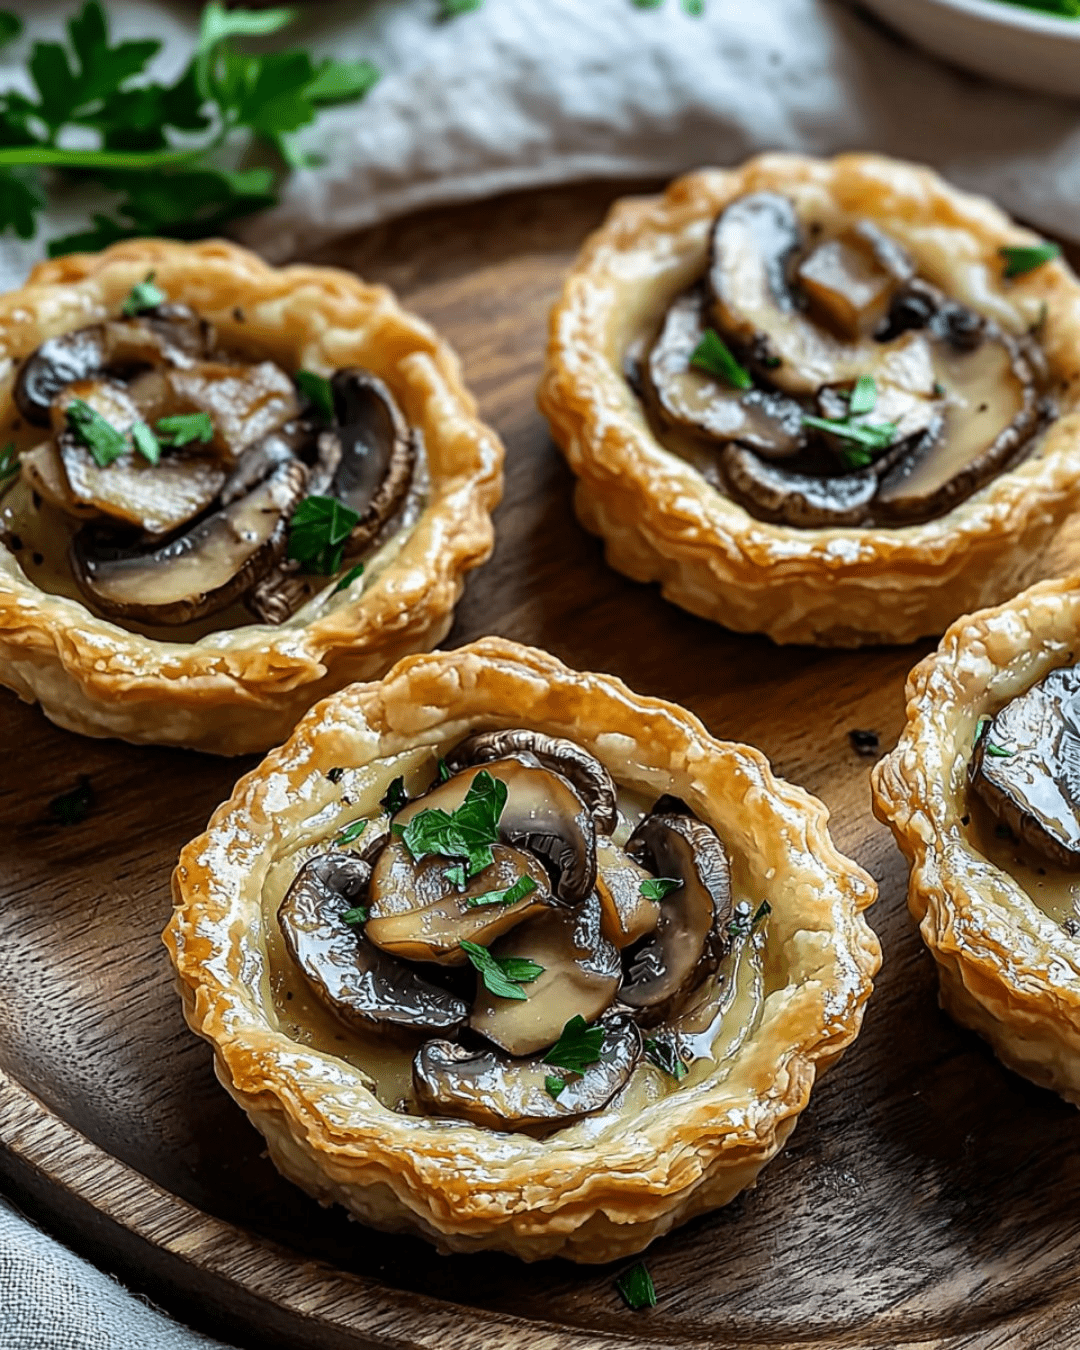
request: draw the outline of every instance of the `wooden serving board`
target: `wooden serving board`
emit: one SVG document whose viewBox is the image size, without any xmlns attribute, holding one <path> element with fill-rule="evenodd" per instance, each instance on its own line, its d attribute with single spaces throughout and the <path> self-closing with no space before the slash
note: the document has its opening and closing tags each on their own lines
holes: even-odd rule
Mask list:
<svg viewBox="0 0 1080 1350">
<path fill-rule="evenodd" d="M 1001 1068 L 983 1045 L 938 1012 L 934 971 L 905 910 L 906 866 L 869 808 L 868 759 L 853 750 L 849 730 L 875 730 L 885 751 L 901 729 L 905 673 L 929 647 L 842 652 L 781 648 L 700 622 L 611 571 L 571 513 L 571 479 L 533 406 L 551 304 L 575 250 L 625 184 L 529 193 L 400 221 L 323 251 L 317 258 L 389 283 L 456 346 L 483 411 L 508 446 L 507 484 L 493 560 L 470 580 L 449 645 L 492 632 L 547 648 L 578 668 L 611 670 L 636 689 L 692 708 L 715 734 L 761 746 L 779 772 L 827 801 L 838 845 L 876 875 L 882 896 L 870 919 L 884 941 L 885 965 L 859 1041 L 818 1088 L 786 1151 L 767 1168 L 756 1191 L 656 1243 L 647 1256 L 661 1302 L 646 1314 L 625 1310 L 612 1285 L 616 1270 L 553 1262 L 527 1267 L 503 1256 L 438 1257 L 422 1241 L 374 1233 L 316 1204 L 275 1174 L 256 1133 L 214 1080 L 209 1048 L 186 1030 L 159 935 L 169 913 L 169 875 L 176 857 L 249 763 L 82 739 L 53 728 L 37 710 L 0 695 L 0 991 L 0 1176 L 9 1195 L 54 1231 L 189 1322 L 248 1347 L 428 1347 L 432 1350 L 643 1350 L 647 1347 L 1080 1347 L 1080 1114 Z M 62 827 L 49 820 L 48 801 L 88 774 L 97 803 L 83 823 Z"/>
</svg>

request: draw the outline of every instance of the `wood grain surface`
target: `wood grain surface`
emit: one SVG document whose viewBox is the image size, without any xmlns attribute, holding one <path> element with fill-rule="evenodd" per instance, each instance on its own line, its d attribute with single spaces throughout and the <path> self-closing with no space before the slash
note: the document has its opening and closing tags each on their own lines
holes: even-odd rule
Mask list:
<svg viewBox="0 0 1080 1350">
<path fill-rule="evenodd" d="M 616 1271 L 552 1262 L 526 1267 L 504 1256 L 437 1257 L 419 1240 L 375 1234 L 316 1204 L 276 1176 L 256 1133 L 214 1080 L 209 1049 L 185 1029 L 159 934 L 169 913 L 168 877 L 179 848 L 200 829 L 247 763 L 82 739 L 56 729 L 11 695 L 0 696 L 0 991 L 0 1169 L 8 1194 L 61 1235 L 190 1322 L 247 1347 L 429 1347 L 433 1350 L 599 1350 L 603 1347 L 1079 1347 L 1080 1119 L 1075 1109 L 1003 1070 L 979 1041 L 938 1012 L 934 971 L 906 914 L 904 862 L 869 810 L 868 759 L 852 749 L 849 730 L 874 730 L 887 751 L 901 729 L 905 673 L 929 646 L 850 653 L 780 648 L 699 622 L 606 568 L 600 545 L 574 522 L 570 478 L 533 406 L 550 305 L 574 251 L 624 184 L 535 192 L 410 218 L 324 250 L 315 258 L 388 282 L 457 347 L 483 412 L 507 444 L 507 487 L 493 560 L 470 580 L 448 646 L 491 632 L 545 647 L 578 668 L 611 670 L 637 689 L 691 707 L 715 734 L 761 746 L 779 772 L 826 800 L 838 845 L 876 875 L 882 896 L 869 917 L 884 942 L 885 964 L 860 1040 L 818 1088 L 789 1145 L 750 1194 L 656 1243 L 648 1257 L 661 1303 L 647 1314 L 624 1309 L 612 1285 Z M 48 801 L 88 774 L 96 804 L 84 822 L 63 828 L 49 818 Z"/>
</svg>

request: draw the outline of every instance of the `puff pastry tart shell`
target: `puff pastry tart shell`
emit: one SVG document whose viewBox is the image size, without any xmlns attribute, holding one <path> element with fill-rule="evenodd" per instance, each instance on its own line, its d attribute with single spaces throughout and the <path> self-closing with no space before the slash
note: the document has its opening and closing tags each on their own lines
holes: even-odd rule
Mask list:
<svg viewBox="0 0 1080 1350">
<path fill-rule="evenodd" d="M 312 617 L 296 616 L 279 627 L 257 624 L 217 631 L 191 642 L 157 641 L 96 616 L 73 596 L 46 593 L 31 583 L 8 549 L 0 545 L 0 682 L 41 707 L 54 723 L 85 734 L 239 754 L 278 744 L 315 700 L 353 680 L 378 677 L 405 654 L 434 647 L 448 632 L 465 573 L 488 558 L 493 542 L 490 514 L 501 493 L 502 444 L 479 419 L 453 353 L 424 322 L 403 310 L 389 291 L 333 269 L 302 266 L 275 269 L 241 248 L 217 240 L 191 245 L 143 239 L 114 246 L 98 254 L 69 256 L 36 267 L 23 289 L 0 297 L 0 410 L 6 428 L 13 421 L 12 392 L 19 360 L 48 338 L 116 314 L 126 294 L 152 270 L 158 287 L 214 323 L 221 345 L 256 360 L 275 359 L 286 371 L 364 366 L 386 381 L 410 423 L 423 432 L 430 483 L 419 517 L 369 563 L 362 592 L 332 598 Z M 15 434 L 21 449 L 31 446 L 32 428 Z"/>
<path fill-rule="evenodd" d="M 380 682 L 344 689 L 308 714 L 288 741 L 241 781 L 201 836 L 183 851 L 173 879 L 175 913 L 165 933 L 190 1026 L 213 1044 L 218 1077 L 264 1135 L 278 1169 L 322 1201 L 340 1203 L 373 1227 L 418 1232 L 446 1251 L 499 1249 L 529 1260 L 561 1255 L 580 1262 L 603 1262 L 638 1251 L 678 1223 L 731 1200 L 783 1146 L 817 1079 L 858 1033 L 881 951 L 861 913 L 877 895 L 870 877 L 834 849 L 822 803 L 774 777 L 760 751 L 712 739 L 695 717 L 668 703 L 634 694 L 611 676 L 575 673 L 542 652 L 491 637 L 459 650 L 406 658 Z M 299 1044 L 286 1033 L 268 991 L 268 887 L 286 887 L 298 864 L 282 867 L 291 854 L 333 835 L 350 816 L 326 770 L 347 764 L 367 775 L 367 795 L 377 802 L 402 754 L 420 754 L 427 768 L 471 731 L 522 725 L 523 709 L 533 730 L 573 739 L 607 765 L 619 788 L 651 799 L 676 792 L 720 834 L 731 858 L 735 891 L 771 902 L 759 1004 L 734 1055 L 704 1063 L 705 1073 L 650 1096 L 641 1086 L 659 1072 L 641 1064 L 625 1089 L 599 1113 L 543 1137 L 495 1131 L 459 1120 L 399 1113 L 376 1098 L 365 1070 L 327 1046 Z"/>
<path fill-rule="evenodd" d="M 907 685 L 907 725 L 896 748 L 873 773 L 874 813 L 889 825 L 911 866 L 907 903 L 938 966 L 942 1006 L 958 1021 L 985 1036 L 1004 1064 L 1080 1106 L 1080 943 L 1031 896 L 1037 884 L 1045 891 L 1055 885 L 1053 863 L 1045 864 L 1046 883 L 1007 871 L 1006 849 L 980 843 L 972 828 L 968 773 L 980 717 L 993 714 L 1058 667 L 1074 665 L 1080 650 L 1080 582 L 1073 580 L 1040 583 L 1008 603 L 958 620 L 946 633 L 938 649 L 913 670 Z"/>
<path fill-rule="evenodd" d="M 703 170 L 675 180 L 661 196 L 621 200 L 582 250 L 552 315 L 548 356 L 538 401 L 577 478 L 575 502 L 582 524 L 603 538 L 610 564 L 637 581 L 658 581 L 666 598 L 692 612 L 739 631 L 764 632 L 778 642 L 841 645 L 908 641 L 941 631 L 959 614 L 1003 599 L 1054 569 L 1044 557 L 1059 527 L 1080 500 L 1080 382 L 1074 356 L 1080 341 L 1080 285 L 1062 263 L 1051 263 L 1012 281 L 1003 280 L 999 247 L 1037 242 L 988 201 L 961 193 L 927 169 L 871 155 L 849 154 L 828 161 L 770 153 L 733 170 Z M 1010 332 L 1020 334 L 1046 315 L 1040 333 L 1060 413 L 1034 453 L 937 519 L 903 527 L 794 528 L 757 519 L 709 483 L 689 461 L 662 446 L 622 371 L 625 352 L 651 332 L 673 299 L 706 271 L 709 228 L 719 212 L 742 194 L 777 191 L 825 222 L 858 219 L 877 225 L 909 252 L 922 276 Z"/>
</svg>

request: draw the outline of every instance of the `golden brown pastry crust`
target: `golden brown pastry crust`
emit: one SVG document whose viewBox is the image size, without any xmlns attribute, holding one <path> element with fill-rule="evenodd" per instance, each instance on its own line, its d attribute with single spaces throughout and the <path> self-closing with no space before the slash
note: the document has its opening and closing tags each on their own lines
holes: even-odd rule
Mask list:
<svg viewBox="0 0 1080 1350">
<path fill-rule="evenodd" d="M 758 750 L 712 739 L 695 717 L 670 704 L 634 694 L 612 676 L 576 673 L 542 652 L 490 637 L 462 649 L 405 659 L 379 683 L 351 686 L 312 710 L 286 743 L 243 779 L 200 837 L 183 851 L 173 879 L 175 912 L 165 934 L 191 1027 L 212 1042 L 219 1078 L 268 1140 L 271 1156 L 285 1174 L 322 1200 L 339 1202 L 374 1227 L 417 1231 L 445 1250 L 502 1249 L 531 1260 L 559 1254 L 581 1262 L 602 1262 L 635 1252 L 680 1221 L 733 1199 L 780 1148 L 807 1101 L 816 1076 L 838 1057 L 858 1032 L 881 951 L 861 912 L 877 895 L 871 878 L 837 852 L 827 832 L 827 808 L 801 790 L 776 779 Z M 491 1132 L 460 1121 L 398 1114 L 377 1102 L 363 1073 L 336 1056 L 298 1044 L 282 1032 L 266 992 L 264 881 L 274 860 L 312 839 L 311 817 L 330 835 L 340 823 L 327 809 L 337 794 L 324 772 L 335 765 L 367 765 L 418 745 L 441 755 L 472 729 L 519 725 L 525 707 L 531 728 L 575 739 L 603 761 L 621 786 L 652 795 L 674 790 L 717 829 L 749 890 L 772 904 L 765 952 L 770 989 L 755 1027 L 732 1059 L 624 1120 L 615 1101 L 602 1114 L 543 1139 Z"/>
<path fill-rule="evenodd" d="M 942 1006 L 957 1020 L 983 1034 L 1006 1065 L 1080 1106 L 1080 944 L 1034 902 L 1020 883 L 977 850 L 968 828 L 967 772 L 980 715 L 994 713 L 1056 668 L 1080 659 L 1080 580 L 1042 582 L 1004 605 L 961 618 L 946 632 L 937 650 L 912 670 L 907 687 L 907 725 L 895 750 L 877 765 L 872 776 L 875 814 L 890 826 L 911 866 L 908 906 L 938 966 Z"/>
<path fill-rule="evenodd" d="M 1051 569 L 1044 557 L 1060 525 L 1080 501 L 1080 282 L 1058 261 L 1009 282 L 1002 280 L 999 247 L 1036 241 L 989 202 L 957 191 L 930 170 L 871 155 L 849 154 L 827 161 L 769 153 L 733 170 L 704 170 L 676 180 L 658 197 L 623 199 L 585 246 L 552 313 L 548 358 L 538 401 L 578 480 L 574 501 L 582 524 L 604 539 L 609 563 L 638 581 L 658 581 L 668 600 L 735 630 L 764 632 L 777 641 L 849 646 L 880 642 L 906 642 L 941 631 L 958 614 L 1001 600 Z M 905 528 L 796 529 L 757 520 L 709 484 L 689 462 L 661 446 L 620 370 L 625 345 L 705 268 L 709 224 L 735 197 L 757 190 L 777 190 L 814 206 L 823 219 L 838 209 L 877 222 L 909 249 L 923 274 L 1014 333 L 1032 325 L 1046 304 L 1042 339 L 1062 411 L 1039 451 L 937 520 Z"/>
<path fill-rule="evenodd" d="M 100 254 L 68 256 L 36 267 L 23 289 L 0 297 L 0 408 L 9 410 L 18 360 L 46 338 L 116 313 L 125 294 L 151 270 L 168 297 L 186 302 L 215 324 L 225 347 L 280 362 L 286 370 L 366 366 L 388 383 L 410 422 L 423 430 L 431 482 L 423 512 L 392 559 L 353 601 L 343 598 L 307 624 L 293 620 L 277 628 L 259 624 L 218 632 L 191 643 L 161 641 L 131 633 L 95 615 L 75 599 L 46 594 L 30 583 L 10 552 L 0 545 L 0 682 L 40 705 L 53 722 L 85 734 L 191 747 L 226 754 L 249 753 L 280 742 L 315 700 L 353 680 L 378 677 L 403 655 L 435 646 L 448 632 L 465 573 L 487 559 L 494 543 L 490 515 L 501 494 L 503 449 L 496 435 L 477 418 L 475 401 L 463 385 L 457 358 L 427 324 L 403 310 L 389 291 L 333 269 L 300 266 L 275 269 L 241 248 L 217 240 L 191 245 L 141 239 L 111 247 Z"/>
</svg>

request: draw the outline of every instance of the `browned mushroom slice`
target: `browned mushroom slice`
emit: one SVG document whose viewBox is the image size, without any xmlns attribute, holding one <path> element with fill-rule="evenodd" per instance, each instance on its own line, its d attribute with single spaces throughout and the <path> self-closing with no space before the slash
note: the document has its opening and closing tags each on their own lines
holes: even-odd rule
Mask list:
<svg viewBox="0 0 1080 1350">
<path fill-rule="evenodd" d="M 620 993 L 620 1001 L 637 1010 L 644 1021 L 662 1021 L 701 980 L 716 969 L 729 943 L 727 928 L 732 912 L 730 870 L 725 850 L 714 830 L 703 822 L 689 816 L 652 814 L 643 820 L 628 843 L 628 851 L 642 859 L 657 876 L 682 882 L 662 900 L 656 932 L 632 952 L 628 975 Z"/>
<path fill-rule="evenodd" d="M 598 865 L 596 891 L 601 907 L 603 933 L 619 949 L 631 945 L 655 929 L 660 915 L 660 905 L 644 896 L 642 886 L 652 875 L 608 839 L 597 837 Z"/>
<path fill-rule="evenodd" d="M 691 365 L 691 357 L 704 335 L 701 290 L 696 288 L 678 297 L 672 304 L 648 356 L 646 390 L 649 400 L 663 421 L 719 441 L 737 441 L 772 459 L 795 454 L 805 442 L 800 404 L 783 395 L 758 389 L 744 391 L 727 386 L 713 375 Z"/>
<path fill-rule="evenodd" d="M 70 515 L 80 517 L 94 517 L 99 515 L 97 508 L 76 499 L 71 490 L 55 441 L 50 439 L 20 456 L 21 473 L 27 484 L 47 502 Z"/>
<path fill-rule="evenodd" d="M 746 448 L 730 444 L 721 452 L 720 465 L 728 492 L 757 518 L 797 527 L 838 527 L 862 524 L 869 520 L 871 504 L 878 489 L 878 476 L 873 466 L 841 475 L 820 477 L 794 471 L 776 463 L 767 463 Z"/>
<path fill-rule="evenodd" d="M 162 364 L 184 366 L 210 355 L 214 344 L 213 329 L 183 305 L 163 305 L 152 311 L 126 319 L 117 319 L 85 327 L 47 340 L 28 357 L 21 367 L 14 389 L 15 401 L 22 415 L 34 425 L 48 425 L 51 404 L 69 383 L 111 375 L 126 376 L 141 368 Z"/>
<path fill-rule="evenodd" d="M 491 955 L 497 959 L 520 958 L 544 967 L 541 974 L 522 988 L 528 997 L 519 1000 L 496 997 L 480 982 L 469 1025 L 512 1056 L 526 1056 L 556 1044 L 571 1014 L 581 1015 L 590 1024 L 609 1008 L 619 987 L 622 973 L 618 949 L 602 935 L 600 902 L 594 894 L 574 910 L 551 908 L 519 925 L 491 947 Z"/>
<path fill-rule="evenodd" d="M 464 1118 L 494 1129 L 508 1130 L 563 1123 L 600 1110 L 626 1085 L 641 1056 L 641 1035 L 630 1017 L 609 1014 L 600 1024 L 605 1031 L 599 1060 L 577 1075 L 545 1064 L 542 1056 L 513 1060 L 496 1051 L 478 1051 L 443 1040 L 428 1041 L 414 1059 L 413 1082 L 419 1100 L 431 1114 Z M 555 1096 L 549 1088 L 549 1080 L 564 1083 Z"/>
<path fill-rule="evenodd" d="M 872 427 L 889 425 L 895 428 L 891 445 L 882 450 L 870 450 L 879 476 L 918 441 L 926 437 L 926 444 L 940 436 L 944 423 L 942 398 L 913 392 L 889 383 L 877 385 L 874 405 L 870 412 L 851 418 L 856 424 Z M 817 400 L 818 412 L 823 419 L 849 419 L 850 386 L 843 390 L 830 386 L 820 391 Z M 848 457 L 853 445 L 852 440 L 818 429 L 818 433 L 838 457 L 843 467 L 848 467 Z"/>
<path fill-rule="evenodd" d="M 991 326 L 984 324 L 981 340 L 965 350 L 950 342 L 935 343 L 934 357 L 938 381 L 945 391 L 941 433 L 899 463 L 884 477 L 873 508 L 876 517 L 886 522 L 906 523 L 938 517 L 967 497 L 1010 463 L 1033 436 L 1040 422 L 1040 404 L 1032 370 L 1015 341 Z"/>
<path fill-rule="evenodd" d="M 569 739 L 554 737 L 526 728 L 514 728 L 506 730 L 474 733 L 456 746 L 445 758 L 451 773 L 473 765 L 484 764 L 511 756 L 528 755 L 542 767 L 561 774 L 569 780 L 593 815 L 596 830 L 608 835 L 618 826 L 618 813 L 615 786 L 610 774 L 597 758 Z"/>
<path fill-rule="evenodd" d="M 819 245 L 799 264 L 796 274 L 798 283 L 809 304 L 811 315 L 843 339 L 856 340 L 870 336 L 885 317 L 899 288 L 914 276 L 914 266 L 901 246 L 868 222 L 861 222 L 842 234 Z"/>
<path fill-rule="evenodd" d="M 420 978 L 414 971 L 373 947 L 361 930 L 345 923 L 343 916 L 365 899 L 371 872 L 370 865 L 347 853 L 329 852 L 308 860 L 295 878 L 278 910 L 278 921 L 290 955 L 320 1001 L 347 1024 L 362 1028 L 387 1025 L 423 1032 L 452 1031 L 463 1024 L 467 1015 L 466 1005 L 452 994 Z"/>
<path fill-rule="evenodd" d="M 77 434 L 63 424 L 66 410 L 75 398 L 84 401 L 121 433 L 129 433 L 134 424 L 144 418 L 125 385 L 99 379 L 69 384 L 55 402 L 54 413 L 59 429 L 55 442 L 72 498 L 77 504 L 136 527 L 151 535 L 166 535 L 191 520 L 214 501 L 226 481 L 226 471 L 216 456 L 203 453 L 164 454 L 155 466 L 130 446 L 119 458 L 102 467 Z"/>
<path fill-rule="evenodd" d="M 152 547 L 125 546 L 100 535 L 90 526 L 84 527 L 71 543 L 71 569 L 84 594 L 102 614 L 135 622 L 168 625 L 183 624 L 225 607 L 269 569 L 286 548 L 288 519 L 305 490 L 306 469 L 292 456 L 276 464 L 261 482 L 236 498 L 225 484 L 221 506 L 196 522 L 187 532 Z"/>
<path fill-rule="evenodd" d="M 1057 669 L 1001 710 L 980 734 L 970 766 L 972 788 L 1015 833 L 1052 862 L 1069 869 L 1080 869 L 1080 666 Z"/>
<path fill-rule="evenodd" d="M 493 845 L 493 863 L 459 886 L 452 859 L 433 856 L 414 861 L 402 839 L 392 837 L 378 856 L 371 884 L 371 910 L 366 932 L 372 942 L 398 957 L 447 965 L 466 965 L 469 959 L 459 944 L 465 940 L 485 946 L 527 917 L 544 909 L 551 899 L 549 881 L 543 866 L 528 854 L 503 845 Z M 516 901 L 505 903 L 492 899 L 513 887 L 525 875 L 533 881 L 534 889 Z"/>
<path fill-rule="evenodd" d="M 210 416 L 214 431 L 213 446 L 228 459 L 235 459 L 243 449 L 298 417 L 300 409 L 293 382 L 281 368 L 271 361 L 248 365 L 203 361 L 187 369 L 173 368 L 164 373 L 177 412 L 205 412 Z"/>
<path fill-rule="evenodd" d="M 462 804 L 476 774 L 486 771 L 506 784 L 509 794 L 497 825 L 501 841 L 526 850 L 540 858 L 555 879 L 555 894 L 566 903 L 576 903 L 592 893 L 596 876 L 596 833 L 591 814 L 574 786 L 563 775 L 510 758 L 463 771 L 404 807 L 395 817 L 395 824 L 406 824 L 420 811 L 438 808 L 450 812 Z"/>
<path fill-rule="evenodd" d="M 792 394 L 811 394 L 824 385 L 852 381 L 867 373 L 914 390 L 931 393 L 933 381 L 923 333 L 904 333 L 888 344 L 868 338 L 841 340 L 801 310 L 789 277 L 802 242 L 802 230 L 792 202 L 776 193 L 761 192 L 739 198 L 718 216 L 711 237 L 708 279 L 715 322 L 722 335 L 734 341 L 770 383 Z M 912 359 L 909 348 L 920 354 L 919 362 Z M 859 312 L 860 302 L 854 301 L 853 310 Z"/>
</svg>

